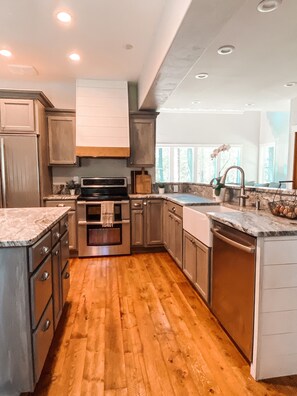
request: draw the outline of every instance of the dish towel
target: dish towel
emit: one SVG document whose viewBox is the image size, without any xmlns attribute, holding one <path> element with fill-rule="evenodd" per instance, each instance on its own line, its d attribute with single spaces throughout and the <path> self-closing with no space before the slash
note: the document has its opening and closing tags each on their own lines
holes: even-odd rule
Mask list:
<svg viewBox="0 0 297 396">
<path fill-rule="evenodd" d="M 114 211 L 114 202 L 112 201 L 101 202 L 101 217 L 102 227 L 113 227 Z"/>
</svg>

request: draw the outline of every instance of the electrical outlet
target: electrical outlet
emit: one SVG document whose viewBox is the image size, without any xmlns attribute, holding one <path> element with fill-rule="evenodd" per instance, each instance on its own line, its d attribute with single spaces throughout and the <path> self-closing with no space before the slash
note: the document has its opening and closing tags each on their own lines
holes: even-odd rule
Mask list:
<svg viewBox="0 0 297 396">
<path fill-rule="evenodd" d="M 178 185 L 174 185 L 173 188 L 173 190 L 176 194 L 178 191 Z"/>
</svg>

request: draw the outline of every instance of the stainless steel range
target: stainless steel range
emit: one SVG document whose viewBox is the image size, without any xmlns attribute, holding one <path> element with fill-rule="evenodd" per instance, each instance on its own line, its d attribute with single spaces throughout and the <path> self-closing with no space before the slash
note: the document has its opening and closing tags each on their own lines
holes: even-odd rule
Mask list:
<svg viewBox="0 0 297 396">
<path fill-rule="evenodd" d="M 103 178 L 97 178 L 85 177 L 81 179 L 81 194 L 78 200 L 78 253 L 80 257 L 119 255 L 130 254 L 130 205 L 128 193 L 127 179 L 115 177 Z"/>
</svg>

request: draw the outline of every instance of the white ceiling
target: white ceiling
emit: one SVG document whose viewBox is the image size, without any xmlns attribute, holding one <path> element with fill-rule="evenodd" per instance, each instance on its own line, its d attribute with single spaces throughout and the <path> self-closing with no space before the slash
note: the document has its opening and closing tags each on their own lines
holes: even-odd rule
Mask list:
<svg viewBox="0 0 297 396">
<path fill-rule="evenodd" d="M 260 0 L 193 0 L 176 37 L 179 49 L 183 47 L 183 58 L 174 56 L 174 42 L 162 67 L 168 71 L 164 78 L 168 79 L 168 73 L 174 74 L 174 69 L 178 70 L 176 81 L 168 87 L 159 106 L 168 110 L 199 111 L 209 111 L 275 110 L 288 109 L 289 100 L 297 96 L 297 86 L 290 88 L 283 87 L 286 82 L 297 81 L 297 0 L 283 0 L 282 5 L 276 11 L 269 13 L 260 13 L 255 9 Z M 8 48 L 14 53 L 12 58 L 0 58 L 0 80 L 19 82 L 20 88 L 24 82 L 36 87 L 36 82 L 74 82 L 78 78 L 115 79 L 133 81 L 138 81 L 152 50 L 164 8 L 173 0 L 64 0 L 60 1 L 30 0 L 0 0 L 0 48 Z M 8 64 L 33 65 L 38 72 L 36 76 L 11 74 Z M 57 22 L 55 18 L 56 13 L 63 9 L 69 10 L 73 17 L 73 23 L 66 27 Z M 219 56 L 216 51 L 219 47 L 226 44 L 235 46 L 235 51 L 231 55 Z M 76 65 L 67 59 L 67 55 L 74 51 L 80 52 L 81 61 Z M 206 71 L 210 78 L 199 81 L 193 76 Z M 129 51 L 125 49 L 125 44 L 131 44 L 135 47 Z M 159 72 L 155 81 L 162 82 L 162 76 Z M 246 108 L 245 103 L 255 103 L 254 107 Z M 151 89 L 157 91 L 158 87 L 154 83 Z M 193 57 L 193 48 L 196 52 L 196 58 Z M 200 104 L 191 104 L 196 99 Z"/>
</svg>

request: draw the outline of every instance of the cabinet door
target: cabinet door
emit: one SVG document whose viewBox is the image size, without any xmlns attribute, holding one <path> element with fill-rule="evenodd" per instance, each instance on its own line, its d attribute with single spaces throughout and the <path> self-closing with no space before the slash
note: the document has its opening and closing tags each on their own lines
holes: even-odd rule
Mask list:
<svg viewBox="0 0 297 396">
<path fill-rule="evenodd" d="M 168 223 L 167 221 L 168 229 L 168 234 L 167 232 L 168 240 L 167 249 L 170 254 L 174 259 L 175 257 L 175 221 L 173 217 L 172 213 L 168 212 Z"/>
<path fill-rule="evenodd" d="M 210 270 L 209 272 L 210 264 L 210 259 L 209 261 L 210 253 L 209 255 L 210 249 L 199 241 L 195 239 L 196 251 L 196 278 L 195 285 L 202 296 L 209 303 L 209 292 Z"/>
<path fill-rule="evenodd" d="M 163 204 L 163 242 L 166 249 L 168 248 L 168 220 L 169 222 L 168 215 L 168 206 L 167 201 L 164 201 Z"/>
<path fill-rule="evenodd" d="M 146 167 L 153 167 L 155 164 L 155 120 L 156 116 L 154 113 L 152 116 L 148 115 L 145 116 L 137 115 L 130 116 L 130 157 L 127 163 L 131 166 Z"/>
<path fill-rule="evenodd" d="M 162 222 L 163 214 L 163 201 L 158 199 L 154 200 L 147 200 L 147 228 L 146 242 L 148 246 L 155 245 L 159 245 L 163 244 L 163 226 Z"/>
<path fill-rule="evenodd" d="M 194 239 L 191 235 L 184 231 L 183 238 L 183 270 L 186 275 L 193 283 L 196 282 L 196 246 L 194 240 Z"/>
<path fill-rule="evenodd" d="M 175 224 L 174 223 L 175 237 L 175 257 L 174 257 L 177 264 L 181 267 L 182 267 L 182 245 L 183 241 L 182 230 L 182 219 L 176 216 L 174 216 L 174 220 Z"/>
<path fill-rule="evenodd" d="M 69 211 L 68 213 L 69 231 L 69 249 L 72 250 L 76 250 L 77 248 L 77 227 L 76 212 L 74 211 Z"/>
<path fill-rule="evenodd" d="M 67 231 L 61 239 L 61 270 L 63 271 L 66 264 L 67 264 L 69 257 L 69 234 Z"/>
<path fill-rule="evenodd" d="M 143 246 L 144 244 L 144 234 L 143 232 L 144 230 L 143 211 L 144 210 L 141 209 L 137 210 L 132 210 L 131 223 L 132 230 L 131 235 L 132 240 L 131 242 L 132 246 Z"/>
<path fill-rule="evenodd" d="M 61 268 L 61 252 L 60 243 L 56 243 L 58 244 L 53 248 L 52 253 L 52 273 L 53 301 L 53 306 L 54 326 L 56 330 L 62 311 L 62 291 Z"/>
<path fill-rule="evenodd" d="M 50 165 L 72 165 L 76 163 L 75 146 L 75 117 L 57 116 L 49 116 L 48 119 L 49 148 L 49 159 Z"/>
<path fill-rule="evenodd" d="M 1 132 L 20 132 L 22 133 L 27 132 L 35 132 L 34 111 L 34 100 L 14 99 L 0 99 L 1 121 Z"/>
</svg>

